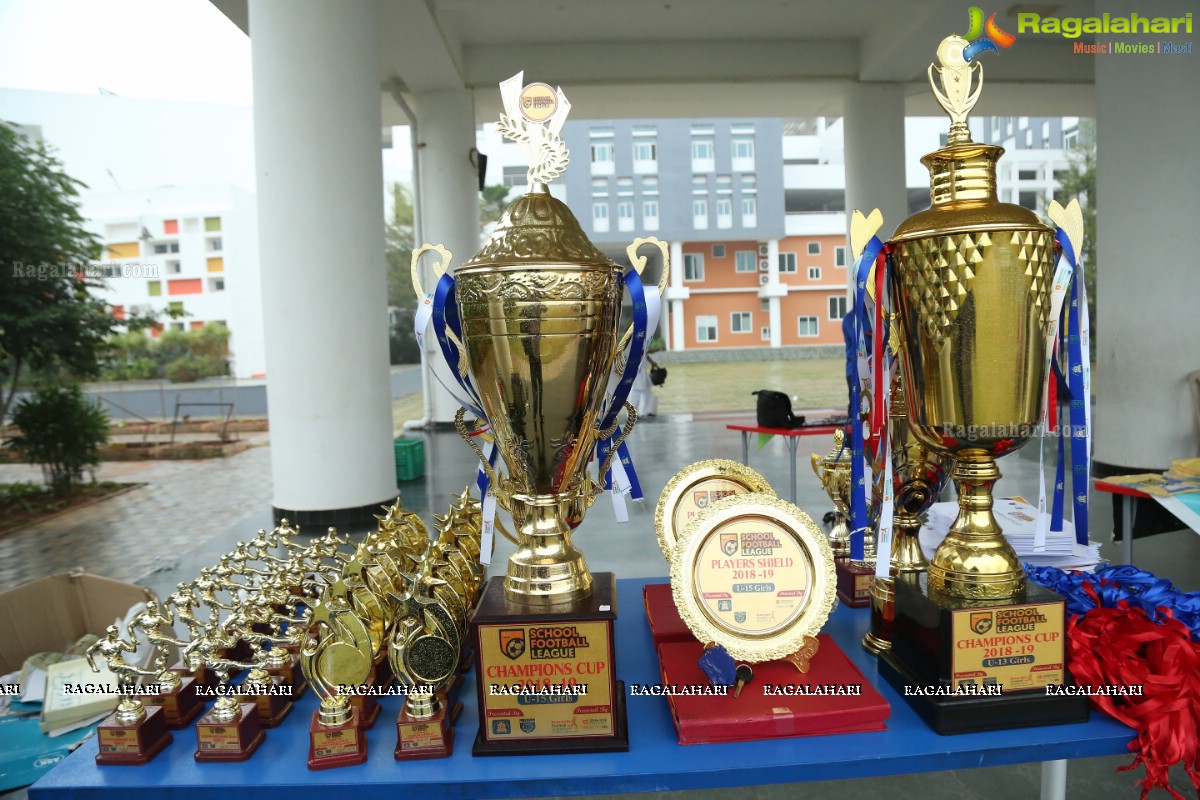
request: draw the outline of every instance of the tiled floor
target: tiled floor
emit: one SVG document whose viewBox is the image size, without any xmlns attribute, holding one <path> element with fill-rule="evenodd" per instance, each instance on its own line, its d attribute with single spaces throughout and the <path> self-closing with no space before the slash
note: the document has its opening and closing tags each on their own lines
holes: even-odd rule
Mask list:
<svg viewBox="0 0 1200 800">
<path fill-rule="evenodd" d="M 220 460 L 106 464 L 97 475 L 103 479 L 142 481 L 148 486 L 0 539 L 0 590 L 77 565 L 101 575 L 143 583 L 165 597 L 178 581 L 189 580 L 236 543 L 271 525 L 269 450 L 258 445 L 241 454 Z M 693 461 L 717 457 L 741 459 L 740 436 L 724 428 L 726 422 L 748 422 L 747 418 L 671 416 L 647 420 L 633 432 L 630 443 L 647 499 L 632 506 L 630 524 L 618 525 L 608 499 L 600 497 L 577 532 L 576 541 L 594 571 L 612 570 L 622 577 L 652 577 L 668 571 L 653 535 L 654 506 L 664 485 L 678 469 Z M 808 798 L 881 797 L 969 800 L 1036 796 L 1040 778 L 1037 764 L 841 782 L 685 793 L 689 800 L 781 800 L 801 792 Z M 425 440 L 427 475 L 400 485 L 405 505 L 430 521 L 473 476 L 472 452 L 451 432 L 413 434 Z M 1136 562 L 1190 590 L 1200 588 L 1200 537 L 1185 531 L 1137 541 Z M 1121 757 L 1071 762 L 1069 797 L 1123 800 L 1137 796 L 1136 773 L 1114 773 L 1115 767 L 1132 759 Z M 808 453 L 828 449 L 828 438 L 802 439 L 798 458 L 798 504 L 817 518 L 831 506 L 808 466 Z M 1030 451 L 1001 460 L 1000 493 L 1036 496 L 1036 451 Z M 781 496 L 789 496 L 787 447 L 779 440 L 751 452 L 750 463 L 768 478 Z M 1107 541 L 1112 507 L 1107 496 L 1093 495 L 1094 538 Z M 0 481 L 37 479 L 25 466 L 0 465 Z M 511 547 L 501 539 L 494 559 L 501 564 Z M 1119 560 L 1119 549 L 1108 544 L 1104 555 Z M 1187 795 L 1187 779 L 1180 774 L 1175 784 Z"/>
</svg>

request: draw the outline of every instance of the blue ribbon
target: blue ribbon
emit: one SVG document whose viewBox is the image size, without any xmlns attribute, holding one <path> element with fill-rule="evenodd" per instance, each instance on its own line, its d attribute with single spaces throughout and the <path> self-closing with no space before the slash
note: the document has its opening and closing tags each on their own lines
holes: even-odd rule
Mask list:
<svg viewBox="0 0 1200 800">
<path fill-rule="evenodd" d="M 613 392 L 612 397 L 600 424 L 600 430 L 606 430 L 613 426 L 628 397 L 645 353 L 647 342 L 648 312 L 645 299 L 645 288 L 636 269 L 630 269 L 624 276 L 625 286 L 631 296 L 633 312 L 633 334 L 624 369 Z M 622 441 L 615 457 L 620 458 L 631 484 L 631 498 L 642 499 L 642 492 L 627 445 Z M 597 460 L 602 463 L 608 452 L 615 447 L 618 434 L 596 443 Z M 602 489 L 607 490 L 612 486 L 611 466 L 601 478 Z"/>
<path fill-rule="evenodd" d="M 1123 601 L 1132 606 L 1142 608 L 1151 620 L 1161 622 L 1160 609 L 1168 609 L 1173 617 L 1181 622 L 1189 629 L 1193 640 L 1200 640 L 1200 592 L 1183 592 L 1175 588 L 1169 580 L 1129 565 L 1104 566 L 1096 569 L 1095 573 L 1065 572 L 1057 568 L 1026 564 L 1025 569 L 1030 579 L 1063 596 L 1067 600 L 1066 609 L 1070 615 L 1084 614 L 1097 607 L 1097 603 L 1083 587 L 1085 582 L 1091 583 L 1096 592 L 1101 607 L 1116 608 Z"/>
<path fill-rule="evenodd" d="M 1084 369 L 1081 334 L 1081 312 L 1080 308 L 1082 277 L 1077 267 L 1076 257 L 1069 236 L 1059 227 L 1056 237 L 1064 256 L 1074 270 L 1069 291 L 1069 300 L 1062 310 L 1068 325 L 1059 327 L 1066 339 L 1067 366 L 1066 379 L 1069 408 L 1069 428 L 1071 443 L 1071 486 L 1073 498 L 1074 522 L 1077 543 L 1086 545 L 1089 537 L 1088 508 L 1088 493 L 1090 489 L 1089 445 L 1086 418 L 1086 403 L 1090 402 L 1084 383 L 1083 373 Z M 1065 493 L 1066 481 L 1059 477 L 1055 489 L 1055 506 L 1061 503 L 1059 492 Z M 1060 437 L 1059 476 L 1063 475 L 1063 450 Z"/>
<path fill-rule="evenodd" d="M 864 347 L 869 359 L 872 351 L 871 321 L 867 312 L 867 284 L 872 266 L 883 248 L 883 243 L 874 235 L 867 244 L 855 265 L 855 286 L 852 298 L 852 306 L 843 324 L 847 362 L 847 374 L 849 385 L 849 402 L 848 413 L 851 429 L 851 495 L 850 514 L 851 540 L 851 559 L 861 560 L 865 558 L 865 531 L 869 525 L 864 468 L 864 441 L 861 386 L 858 353 L 860 347 Z"/>
<path fill-rule="evenodd" d="M 461 375 L 458 368 L 459 355 L 446 332 L 451 331 L 459 341 L 463 341 L 461 323 L 455 296 L 455 279 L 448 273 L 444 273 L 439 280 L 434 292 L 432 317 L 434 330 L 439 346 L 452 374 L 474 404 L 467 404 L 468 409 L 479 419 L 487 421 L 479 396 L 469 377 Z"/>
</svg>

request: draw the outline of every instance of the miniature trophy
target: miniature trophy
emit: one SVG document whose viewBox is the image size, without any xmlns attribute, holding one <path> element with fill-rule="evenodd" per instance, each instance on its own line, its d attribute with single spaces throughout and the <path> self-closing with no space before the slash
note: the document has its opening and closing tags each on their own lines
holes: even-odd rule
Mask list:
<svg viewBox="0 0 1200 800">
<path fill-rule="evenodd" d="M 165 724 L 165 715 L 162 707 L 155 705 L 148 708 L 134 694 L 136 682 L 140 676 L 158 676 L 162 670 L 145 670 L 125 662 L 123 653 L 135 653 L 137 648 L 134 644 L 120 638 L 117 625 L 109 625 L 105 637 L 98 640 L 86 651 L 85 658 L 93 671 L 100 671 L 95 659 L 97 654 L 106 661 L 109 671 L 117 677 L 121 699 L 115 712 L 103 721 L 98 728 L 99 752 L 95 759 L 97 764 L 112 765 L 142 765 L 147 763 L 173 740 Z"/>
</svg>

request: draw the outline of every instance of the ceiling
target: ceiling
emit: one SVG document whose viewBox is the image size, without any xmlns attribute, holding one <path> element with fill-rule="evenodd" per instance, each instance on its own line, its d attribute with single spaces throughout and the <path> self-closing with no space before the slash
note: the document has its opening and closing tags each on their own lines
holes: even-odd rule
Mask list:
<svg viewBox="0 0 1200 800">
<path fill-rule="evenodd" d="M 526 79 L 560 85 L 571 101 L 574 119 L 661 117 L 840 116 L 845 92 L 858 81 L 905 84 L 909 115 L 939 114 L 924 77 L 939 40 L 950 33 L 967 31 L 967 0 L 369 0 L 378 2 L 381 100 L 386 125 L 406 122 L 393 96 L 443 90 L 472 89 L 478 122 L 493 121 L 501 111 L 497 84 L 524 68 Z M 977 111 L 987 115 L 1094 115 L 1093 58 L 1072 54 L 1070 41 L 1059 36 L 1024 33 L 1010 49 L 983 57 L 987 87 Z M 1059 2 L 1005 7 L 996 14 L 998 24 L 1015 33 L 1017 10 L 1064 17 L 1092 15 L 1092 0 L 1063 0 Z M 247 0 L 210 0 L 248 34 Z"/>
</svg>

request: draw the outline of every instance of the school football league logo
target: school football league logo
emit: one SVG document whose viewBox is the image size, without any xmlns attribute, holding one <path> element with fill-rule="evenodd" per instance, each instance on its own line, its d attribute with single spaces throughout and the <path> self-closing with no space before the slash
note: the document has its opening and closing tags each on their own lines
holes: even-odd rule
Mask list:
<svg viewBox="0 0 1200 800">
<path fill-rule="evenodd" d="M 991 611 L 987 612 L 972 612 L 970 616 L 970 626 L 971 630 L 980 635 L 985 634 L 993 628 L 993 616 Z"/>
<path fill-rule="evenodd" d="M 738 537 L 737 533 L 729 534 L 720 534 L 720 546 L 722 551 L 728 556 L 732 556 L 736 554 L 738 547 Z"/>
<path fill-rule="evenodd" d="M 524 629 L 501 629 L 499 632 L 499 640 L 500 648 L 508 658 L 515 660 L 521 657 L 525 652 L 526 648 L 525 633 Z"/>
</svg>

